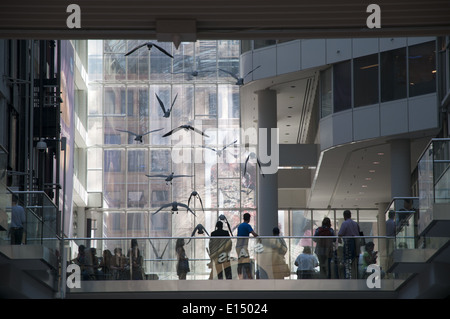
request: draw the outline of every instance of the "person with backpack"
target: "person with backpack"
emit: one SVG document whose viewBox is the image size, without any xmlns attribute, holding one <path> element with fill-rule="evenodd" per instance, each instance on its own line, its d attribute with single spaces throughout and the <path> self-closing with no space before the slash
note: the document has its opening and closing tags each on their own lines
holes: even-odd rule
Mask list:
<svg viewBox="0 0 450 319">
<path fill-rule="evenodd" d="M 331 279 L 331 260 L 333 256 L 333 245 L 336 241 L 336 238 L 314 238 L 314 242 L 316 243 L 315 252 L 317 256 L 319 261 L 320 271 L 320 277 L 322 278 Z M 331 226 L 331 221 L 329 217 L 325 217 L 322 222 L 322 226 L 317 228 L 314 234 L 315 237 L 324 237 L 335 236 L 335 232 Z"/>
</svg>

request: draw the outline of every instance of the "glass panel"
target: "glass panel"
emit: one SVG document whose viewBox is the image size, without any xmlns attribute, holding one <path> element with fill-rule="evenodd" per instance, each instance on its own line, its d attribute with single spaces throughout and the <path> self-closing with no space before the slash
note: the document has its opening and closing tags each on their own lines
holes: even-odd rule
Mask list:
<svg viewBox="0 0 450 319">
<path fill-rule="evenodd" d="M 209 71 L 216 71 L 214 72 L 200 72 L 198 78 L 200 80 L 212 80 L 216 79 L 217 75 L 217 41 L 201 41 L 203 40 L 195 42 L 195 53 L 196 51 L 195 60 L 198 70 Z"/>
<path fill-rule="evenodd" d="M 389 101 L 406 98 L 406 92 L 407 88 L 406 83 L 406 48 L 398 49 L 380 53 L 381 68 L 380 72 L 381 76 L 381 102 Z"/>
<path fill-rule="evenodd" d="M 150 80 L 163 81 L 170 81 L 172 78 L 172 59 L 162 52 L 156 48 L 152 48 L 150 55 Z M 157 44 L 172 55 L 172 43 L 159 43 Z"/>
<path fill-rule="evenodd" d="M 254 40 L 254 49 L 257 49 L 273 45 L 277 43 L 277 41 L 275 40 Z"/>
<path fill-rule="evenodd" d="M 333 96 L 331 78 L 332 72 L 332 68 L 328 68 L 327 70 L 323 71 L 321 71 L 320 76 L 320 80 L 321 108 L 321 116 L 322 118 L 332 114 L 333 110 L 332 107 L 332 102 Z"/>
<path fill-rule="evenodd" d="M 369 105 L 378 103 L 379 88 L 378 81 L 378 54 L 366 56 L 354 59 L 354 76 L 353 80 L 354 88 L 354 103 L 355 107 Z"/>
<path fill-rule="evenodd" d="M 424 94 L 431 93 L 436 91 L 436 52 L 435 41 L 429 42 L 409 47 L 408 62 L 409 60 L 409 96 L 411 97 Z"/>
<path fill-rule="evenodd" d="M 345 61 L 345 62 L 334 64 L 333 69 L 333 98 L 334 112 L 337 112 L 352 108 L 351 93 L 351 61 Z"/>
<path fill-rule="evenodd" d="M 108 81 L 119 80 L 126 80 L 126 58 L 123 53 L 120 54 L 105 54 L 103 58 L 104 72 L 104 80 Z"/>
</svg>

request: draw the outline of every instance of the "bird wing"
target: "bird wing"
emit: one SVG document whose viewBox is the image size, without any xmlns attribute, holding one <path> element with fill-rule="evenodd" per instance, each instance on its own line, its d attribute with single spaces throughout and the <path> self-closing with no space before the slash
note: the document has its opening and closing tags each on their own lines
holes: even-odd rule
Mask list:
<svg viewBox="0 0 450 319">
<path fill-rule="evenodd" d="M 192 177 L 192 175 L 173 175 L 173 178 L 178 177 Z"/>
<path fill-rule="evenodd" d="M 168 56 L 172 58 L 174 57 L 164 49 L 161 47 L 153 43 L 151 44 L 156 47 L 156 48 Z"/>
<path fill-rule="evenodd" d="M 201 227 L 205 232 L 208 236 L 210 236 L 206 229 L 202 224 Z"/>
<path fill-rule="evenodd" d="M 251 155 L 248 155 L 245 162 L 244 167 L 244 172 L 243 174 L 245 177 L 247 164 L 248 163 L 250 156 Z"/>
<path fill-rule="evenodd" d="M 239 80 L 239 78 L 234 74 L 226 70 L 222 69 L 219 68 L 219 70 L 224 72 L 230 75 L 237 80 Z"/>
<path fill-rule="evenodd" d="M 154 215 L 163 209 L 167 207 L 172 206 L 172 203 L 168 203 L 170 204 L 166 204 L 160 207 L 156 212 L 152 213 L 152 215 Z"/>
<path fill-rule="evenodd" d="M 177 93 L 173 101 L 170 109 L 169 110 L 170 113 L 172 110 L 178 95 L 178 93 Z"/>
<path fill-rule="evenodd" d="M 149 43 L 144 43 L 136 47 L 124 55 L 127 56 L 131 54 L 137 50 L 147 45 Z"/>
<path fill-rule="evenodd" d="M 258 66 L 252 70 L 247 73 L 243 78 L 247 77 L 247 76 L 253 72 L 260 67 L 262 66 L 260 65 Z"/>
<path fill-rule="evenodd" d="M 147 174 L 144 176 L 151 177 L 161 177 L 166 178 L 169 176 L 165 175 L 147 175 Z"/>
<path fill-rule="evenodd" d="M 133 132 L 124 130 L 116 129 L 118 131 L 124 132 L 137 136 L 139 135 Z"/>
<path fill-rule="evenodd" d="M 160 129 L 158 129 L 152 130 L 141 135 L 143 136 L 151 133 L 154 132 L 159 131 L 164 129 L 162 128 Z"/>
<path fill-rule="evenodd" d="M 228 147 L 236 143 L 237 141 L 236 139 L 235 141 L 225 146 L 224 146 L 222 150 L 224 150 Z"/>
<path fill-rule="evenodd" d="M 203 212 L 204 210 L 202 200 L 199 194 L 198 197 L 202 207 Z"/>
<path fill-rule="evenodd" d="M 191 199 L 193 195 L 192 196 L 192 192 L 190 196 L 189 197 L 187 206 L 188 205 L 189 207 Z"/>
<path fill-rule="evenodd" d="M 183 207 L 187 208 L 187 210 L 191 212 L 195 217 L 197 215 L 185 204 L 181 203 L 177 203 L 177 205 Z"/>
<path fill-rule="evenodd" d="M 258 158 L 257 159 L 257 163 L 259 167 L 261 173 L 263 177 L 265 177 L 262 171 L 261 164 Z"/>
<path fill-rule="evenodd" d="M 198 133 L 207 137 L 210 137 L 207 135 L 203 132 L 202 131 L 191 126 L 189 126 L 189 130 L 190 129 Z"/>
<path fill-rule="evenodd" d="M 182 127 L 178 127 L 174 129 L 167 133 L 162 136 L 165 137 L 166 137 L 173 134 L 174 133 L 184 128 Z"/>
<path fill-rule="evenodd" d="M 163 111 L 163 113 L 166 113 L 166 108 L 165 110 L 164 104 L 157 94 L 155 93 L 156 96 L 159 102 L 160 106 Z"/>
<path fill-rule="evenodd" d="M 206 148 L 211 150 L 217 152 L 217 150 L 213 148 L 207 146 L 203 146 L 203 145 L 200 147 L 205 148 Z"/>
</svg>

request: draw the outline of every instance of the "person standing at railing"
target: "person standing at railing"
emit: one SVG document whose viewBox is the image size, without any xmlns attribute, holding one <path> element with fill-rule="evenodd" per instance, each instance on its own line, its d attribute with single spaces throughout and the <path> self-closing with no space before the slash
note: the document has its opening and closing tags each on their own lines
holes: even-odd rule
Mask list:
<svg viewBox="0 0 450 319">
<path fill-rule="evenodd" d="M 244 279 L 244 270 L 247 279 L 253 279 L 250 257 L 248 249 L 248 238 L 241 238 L 244 237 L 248 237 L 251 233 L 254 237 L 258 237 L 258 235 L 253 229 L 249 223 L 252 216 L 248 213 L 245 213 L 243 217 L 243 223 L 239 224 L 238 231 L 237 235 L 238 237 L 236 245 L 236 250 L 238 258 L 238 273 L 239 279 Z"/>
<path fill-rule="evenodd" d="M 333 256 L 333 245 L 336 239 L 324 238 L 314 238 L 313 240 L 316 242 L 315 253 L 317 256 L 319 261 L 320 271 L 321 278 L 331 279 L 331 260 Z M 325 217 L 322 222 L 322 226 L 317 228 L 314 234 L 315 237 L 330 236 L 335 236 L 335 232 L 331 226 L 331 221 L 329 217 Z"/>
<path fill-rule="evenodd" d="M 191 271 L 190 270 L 189 261 L 184 248 L 185 242 L 183 238 L 178 238 L 176 242 L 176 246 L 175 248 L 177 256 L 177 263 L 176 267 L 177 273 L 179 280 L 186 280 L 187 276 L 187 273 Z"/>
<path fill-rule="evenodd" d="M 24 227 L 26 220 L 25 212 L 23 206 L 18 205 L 18 201 L 16 197 L 13 197 L 12 201 L 11 216 L 10 231 L 11 241 L 11 245 L 21 245 L 23 237 Z"/>
<path fill-rule="evenodd" d="M 209 248 L 210 256 L 212 263 L 216 270 L 218 279 L 223 279 L 223 273 L 225 273 L 225 279 L 232 279 L 232 273 L 230 261 L 230 252 L 232 248 L 232 242 L 230 238 L 211 238 L 209 242 Z M 230 237 L 229 231 L 223 230 L 223 222 L 219 220 L 216 224 L 216 229 L 211 233 L 211 237 Z"/>
<path fill-rule="evenodd" d="M 130 263 L 131 275 L 131 279 L 134 280 L 143 280 L 144 275 L 143 272 L 143 257 L 139 249 L 138 243 L 136 239 L 132 239 L 131 243 L 131 247 L 129 251 L 128 252 L 127 256 L 129 259 Z"/>
<path fill-rule="evenodd" d="M 357 259 L 359 252 L 359 241 L 354 238 L 344 238 L 343 255 L 345 278 L 348 279 L 357 278 Z M 348 209 L 343 212 L 344 221 L 342 224 L 338 233 L 338 236 L 343 237 L 349 237 L 360 236 L 360 231 L 358 223 L 351 219 L 351 213 Z M 341 237 L 338 241 L 341 242 Z"/>
</svg>

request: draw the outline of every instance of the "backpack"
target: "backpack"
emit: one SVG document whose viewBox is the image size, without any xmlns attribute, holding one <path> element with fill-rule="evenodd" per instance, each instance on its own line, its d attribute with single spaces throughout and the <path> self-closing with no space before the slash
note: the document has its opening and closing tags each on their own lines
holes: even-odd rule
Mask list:
<svg viewBox="0 0 450 319">
<path fill-rule="evenodd" d="M 326 227 L 320 227 L 319 226 L 317 235 L 320 236 L 332 236 L 332 234 L 330 228 Z"/>
</svg>

